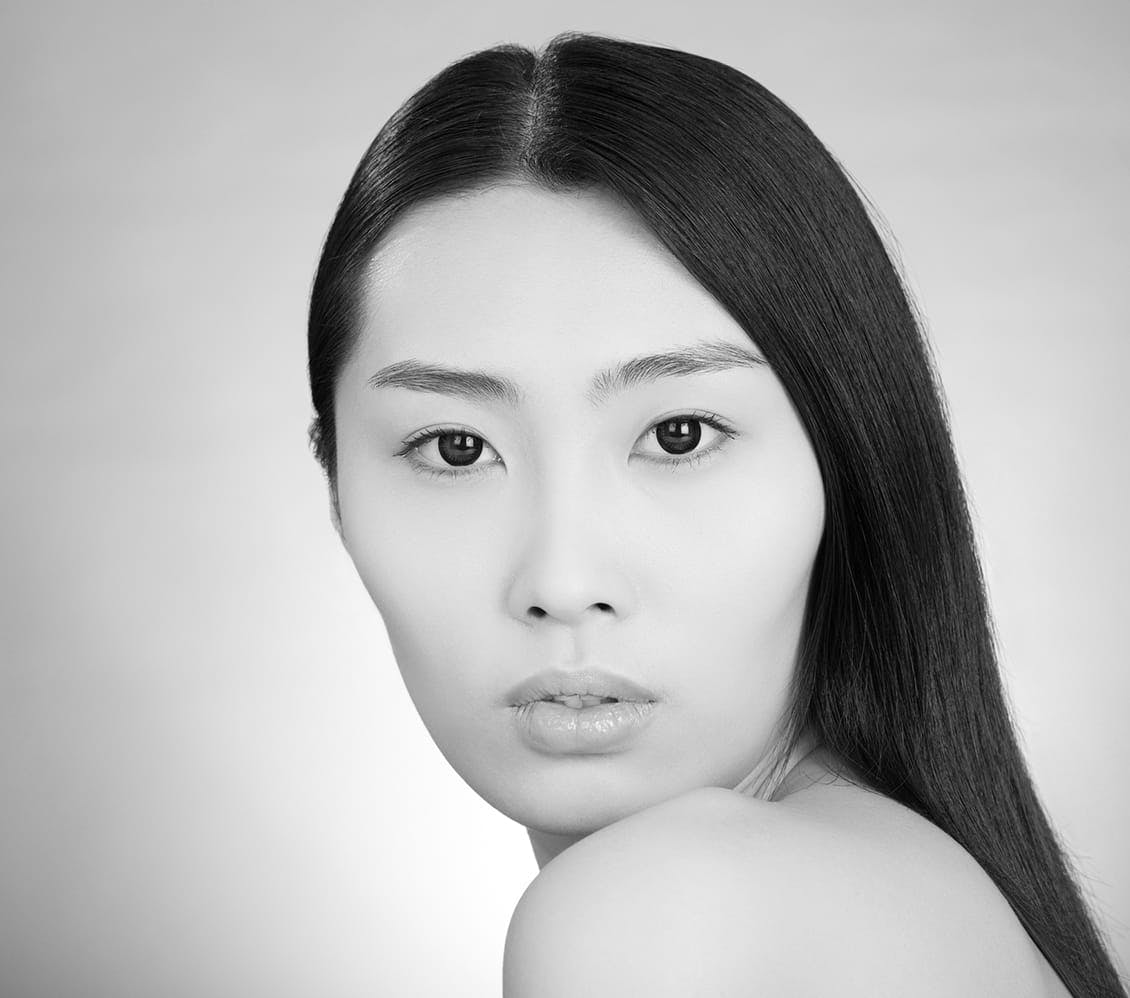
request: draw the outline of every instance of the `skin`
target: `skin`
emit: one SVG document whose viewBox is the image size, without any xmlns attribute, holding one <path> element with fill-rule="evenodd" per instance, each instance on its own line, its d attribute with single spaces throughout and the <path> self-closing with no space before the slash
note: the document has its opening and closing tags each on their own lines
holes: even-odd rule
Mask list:
<svg viewBox="0 0 1130 998">
<path fill-rule="evenodd" d="M 701 787 L 744 788 L 768 759 L 795 665 L 805 603 L 825 515 L 822 480 L 813 449 L 786 393 L 768 364 L 665 379 L 631 388 L 596 408 L 585 397 L 595 372 L 629 358 L 710 340 L 758 350 L 744 330 L 684 269 L 629 209 L 602 192 L 556 193 L 512 183 L 418 206 L 397 221 L 372 260 L 359 341 L 336 386 L 340 536 L 383 620 L 406 688 L 436 745 L 467 784 L 492 806 L 527 828 L 539 867 L 594 830 Z M 506 691 L 543 668 L 590 666 L 625 674 L 660 699 L 652 722 L 626 749 L 595 755 L 546 755 L 522 740 Z M 515 380 L 528 397 L 520 408 L 366 383 L 379 368 L 408 359 L 497 373 Z M 429 479 L 398 453 L 413 433 L 442 426 L 483 440 L 482 455 L 471 468 L 452 467 L 432 438 L 415 454 L 420 465 L 463 473 L 463 478 Z M 700 464 L 671 468 L 655 427 L 694 411 L 718 414 L 732 430 L 731 440 L 703 421 L 697 453 L 720 448 Z"/>
</svg>

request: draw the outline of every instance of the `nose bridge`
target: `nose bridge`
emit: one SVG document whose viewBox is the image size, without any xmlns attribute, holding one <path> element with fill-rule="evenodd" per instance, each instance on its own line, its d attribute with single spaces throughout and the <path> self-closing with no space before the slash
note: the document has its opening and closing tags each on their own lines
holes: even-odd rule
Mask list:
<svg viewBox="0 0 1130 998">
<path fill-rule="evenodd" d="M 630 612 L 631 586 L 623 572 L 610 485 L 612 478 L 591 460 L 578 456 L 542 467 L 530 490 L 508 600 L 512 615 L 528 623 L 547 615 L 565 623 L 578 623 L 585 617 L 612 613 L 619 617 Z"/>
</svg>

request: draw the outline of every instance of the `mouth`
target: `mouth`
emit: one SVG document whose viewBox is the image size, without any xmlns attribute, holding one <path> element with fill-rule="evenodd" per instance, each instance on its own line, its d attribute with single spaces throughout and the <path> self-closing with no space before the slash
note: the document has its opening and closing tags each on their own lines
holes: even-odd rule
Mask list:
<svg viewBox="0 0 1130 998">
<path fill-rule="evenodd" d="M 532 677 L 509 692 L 506 701 L 509 706 L 519 708 L 538 702 L 554 702 L 576 709 L 621 702 L 643 704 L 655 702 L 656 695 L 625 677 L 608 672 L 593 670 L 567 672 L 560 670 L 547 670 Z"/>
<path fill-rule="evenodd" d="M 616 697 L 602 697 L 579 694 L 570 694 L 551 697 L 544 697 L 537 701 L 531 702 L 555 702 L 576 709 L 604 704 L 622 702 Z"/>
</svg>

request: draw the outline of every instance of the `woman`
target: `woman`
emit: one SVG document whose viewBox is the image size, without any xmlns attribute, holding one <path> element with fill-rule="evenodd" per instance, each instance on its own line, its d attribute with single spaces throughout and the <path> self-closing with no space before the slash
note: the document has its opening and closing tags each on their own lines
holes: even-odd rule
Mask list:
<svg viewBox="0 0 1130 998">
<path fill-rule="evenodd" d="M 1125 995 L 1027 773 L 1002 696 L 984 587 L 940 390 L 910 302 L 859 198 L 830 153 L 780 100 L 729 66 L 675 50 L 568 32 L 537 54 L 509 44 L 468 56 L 436 75 L 391 117 L 359 164 L 325 242 L 310 305 L 311 440 L 328 480 L 334 523 L 385 623 L 406 687 L 439 749 L 477 794 L 527 828 L 540 871 L 512 916 L 504 961 L 505 995 Z"/>
</svg>

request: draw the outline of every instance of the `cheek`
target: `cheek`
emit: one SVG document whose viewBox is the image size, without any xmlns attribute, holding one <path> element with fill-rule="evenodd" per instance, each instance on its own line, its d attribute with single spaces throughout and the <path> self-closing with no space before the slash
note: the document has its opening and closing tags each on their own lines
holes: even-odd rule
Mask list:
<svg viewBox="0 0 1130 998">
<path fill-rule="evenodd" d="M 726 687 L 741 697 L 743 690 L 760 697 L 787 685 L 795 660 L 814 561 L 823 533 L 825 509 L 822 481 L 814 454 L 806 447 L 758 454 L 746 465 L 726 469 L 728 476 L 713 483 L 690 528 L 669 536 L 679 538 L 663 550 L 655 574 L 672 582 L 665 598 L 672 612 L 682 605 L 685 624 L 671 629 L 670 637 L 683 645 L 683 655 L 709 657 L 712 668 L 703 671 L 713 694 Z"/>
<path fill-rule="evenodd" d="M 712 600 L 722 603 L 735 600 L 746 606 L 748 613 L 769 618 L 795 595 L 795 590 L 807 581 L 823 533 L 825 514 L 823 484 L 816 458 L 808 446 L 788 437 L 773 446 L 751 451 L 741 461 L 719 468 L 720 474 L 705 485 L 679 529 L 674 523 L 664 535 L 675 539 L 667 549 L 665 570 L 672 579 L 686 579 L 689 571 Z"/>
<path fill-rule="evenodd" d="M 797 602 L 805 599 L 813 565 L 823 532 L 824 504 L 821 483 L 805 474 L 801 479 L 781 480 L 786 487 L 751 490 L 746 507 L 732 509 L 726 529 L 720 530 L 713 540 L 725 557 L 734 580 L 733 592 L 745 594 L 751 619 L 770 623 L 782 614 L 791 616 Z"/>
<path fill-rule="evenodd" d="M 459 550 L 452 550 L 453 533 L 444 522 L 445 511 L 421 501 L 421 489 L 407 490 L 400 474 L 390 472 L 368 451 L 372 446 L 353 423 L 339 424 L 339 486 L 342 538 L 360 578 L 391 633 L 402 636 L 409 621 L 419 629 L 427 620 L 442 624 L 445 615 L 457 614 L 462 603 L 455 595 L 460 591 L 459 572 L 475 556 L 474 545 L 461 538 Z"/>
<path fill-rule="evenodd" d="M 443 519 L 446 511 L 395 495 L 387 486 L 371 494 L 384 496 L 383 501 L 365 504 L 357 492 L 342 501 L 343 537 L 359 577 L 382 618 L 393 654 L 406 689 L 426 724 L 438 741 L 450 723 L 457 723 L 480 699 L 497 694 L 471 664 L 487 660 L 492 643 L 489 592 L 482 582 L 493 539 L 481 516 L 466 518 L 476 526 L 470 531 L 450 530 Z"/>
</svg>

